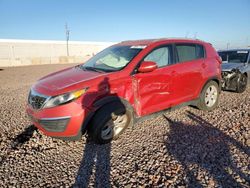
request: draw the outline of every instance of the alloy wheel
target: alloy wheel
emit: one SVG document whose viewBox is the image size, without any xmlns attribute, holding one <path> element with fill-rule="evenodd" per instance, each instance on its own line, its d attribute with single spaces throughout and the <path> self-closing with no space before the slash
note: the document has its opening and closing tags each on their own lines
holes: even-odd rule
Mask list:
<svg viewBox="0 0 250 188">
<path fill-rule="evenodd" d="M 116 116 L 113 112 L 112 115 L 112 117 L 104 126 L 101 132 L 101 135 L 102 139 L 107 140 L 111 139 L 113 137 L 117 136 L 126 126 L 128 121 L 128 117 L 127 114 L 117 115 Z"/>
<path fill-rule="evenodd" d="M 218 92 L 217 88 L 213 85 L 210 85 L 207 89 L 205 93 L 205 103 L 207 107 L 211 107 L 216 103 L 218 96 Z"/>
</svg>

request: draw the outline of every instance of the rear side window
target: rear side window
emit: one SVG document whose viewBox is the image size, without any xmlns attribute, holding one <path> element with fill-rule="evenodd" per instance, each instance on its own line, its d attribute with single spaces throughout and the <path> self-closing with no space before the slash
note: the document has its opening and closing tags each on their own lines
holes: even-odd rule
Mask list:
<svg viewBox="0 0 250 188">
<path fill-rule="evenodd" d="M 204 58 L 205 56 L 204 49 L 202 45 L 196 45 L 196 55 L 197 59 Z"/>
<path fill-rule="evenodd" d="M 177 55 L 179 62 L 189 61 L 197 59 L 204 58 L 204 49 L 202 45 L 188 44 L 178 44 L 176 45 Z"/>
</svg>

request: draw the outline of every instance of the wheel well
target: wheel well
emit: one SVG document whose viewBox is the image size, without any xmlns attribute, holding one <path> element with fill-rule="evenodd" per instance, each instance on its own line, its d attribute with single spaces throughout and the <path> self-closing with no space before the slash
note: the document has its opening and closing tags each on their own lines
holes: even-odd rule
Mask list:
<svg viewBox="0 0 250 188">
<path fill-rule="evenodd" d="M 82 125 L 82 133 L 85 133 L 88 128 L 89 124 L 90 123 L 92 119 L 99 110 L 105 105 L 115 102 L 121 102 L 125 107 L 127 109 L 131 110 L 134 115 L 134 109 L 127 100 L 124 99 L 119 97 L 114 96 L 110 96 L 99 100 L 95 102 L 94 103 L 94 107 L 96 108 L 95 111 L 89 113 L 87 117 L 85 119 Z"/>
<path fill-rule="evenodd" d="M 216 78 L 214 78 L 208 81 L 215 81 L 218 85 L 220 90 L 220 85 L 221 85 L 220 81 Z M 206 85 L 208 83 L 207 81 Z"/>
<path fill-rule="evenodd" d="M 213 78 L 208 79 L 205 83 L 200 91 L 199 96 L 200 96 L 204 88 L 210 81 L 214 81 L 218 84 L 219 88 L 219 92 L 221 92 L 221 82 L 217 77 L 213 77 Z"/>
</svg>

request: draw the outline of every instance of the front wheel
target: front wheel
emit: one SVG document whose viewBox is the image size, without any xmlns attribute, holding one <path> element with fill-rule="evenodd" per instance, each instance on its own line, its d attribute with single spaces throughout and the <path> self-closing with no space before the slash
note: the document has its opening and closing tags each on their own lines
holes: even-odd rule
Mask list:
<svg viewBox="0 0 250 188">
<path fill-rule="evenodd" d="M 200 96 L 197 107 L 202 110 L 206 111 L 210 111 L 214 109 L 218 106 L 219 96 L 219 89 L 218 85 L 215 81 L 211 81 L 207 83 L 203 89 Z"/>
<path fill-rule="evenodd" d="M 94 116 L 90 124 L 88 131 L 89 136 L 97 143 L 99 144 L 103 144 L 108 143 L 113 140 L 118 138 L 130 124 L 132 120 L 132 111 L 128 109 L 126 109 L 125 105 L 121 102 L 115 102 L 108 104 L 103 107 L 99 110 L 97 112 Z"/>
<path fill-rule="evenodd" d="M 237 93 L 242 93 L 246 90 L 247 86 L 247 76 L 244 74 L 240 74 L 238 80 L 236 90 Z"/>
</svg>

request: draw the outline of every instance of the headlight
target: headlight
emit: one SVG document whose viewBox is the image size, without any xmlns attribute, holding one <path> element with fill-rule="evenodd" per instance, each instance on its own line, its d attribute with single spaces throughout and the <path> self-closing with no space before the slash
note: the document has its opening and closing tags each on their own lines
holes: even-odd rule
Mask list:
<svg viewBox="0 0 250 188">
<path fill-rule="evenodd" d="M 56 96 L 50 98 L 45 104 L 43 108 L 48 108 L 56 106 L 70 102 L 78 98 L 84 94 L 87 90 L 89 88 L 84 88 L 86 89 L 79 90 L 72 92 Z"/>
</svg>

